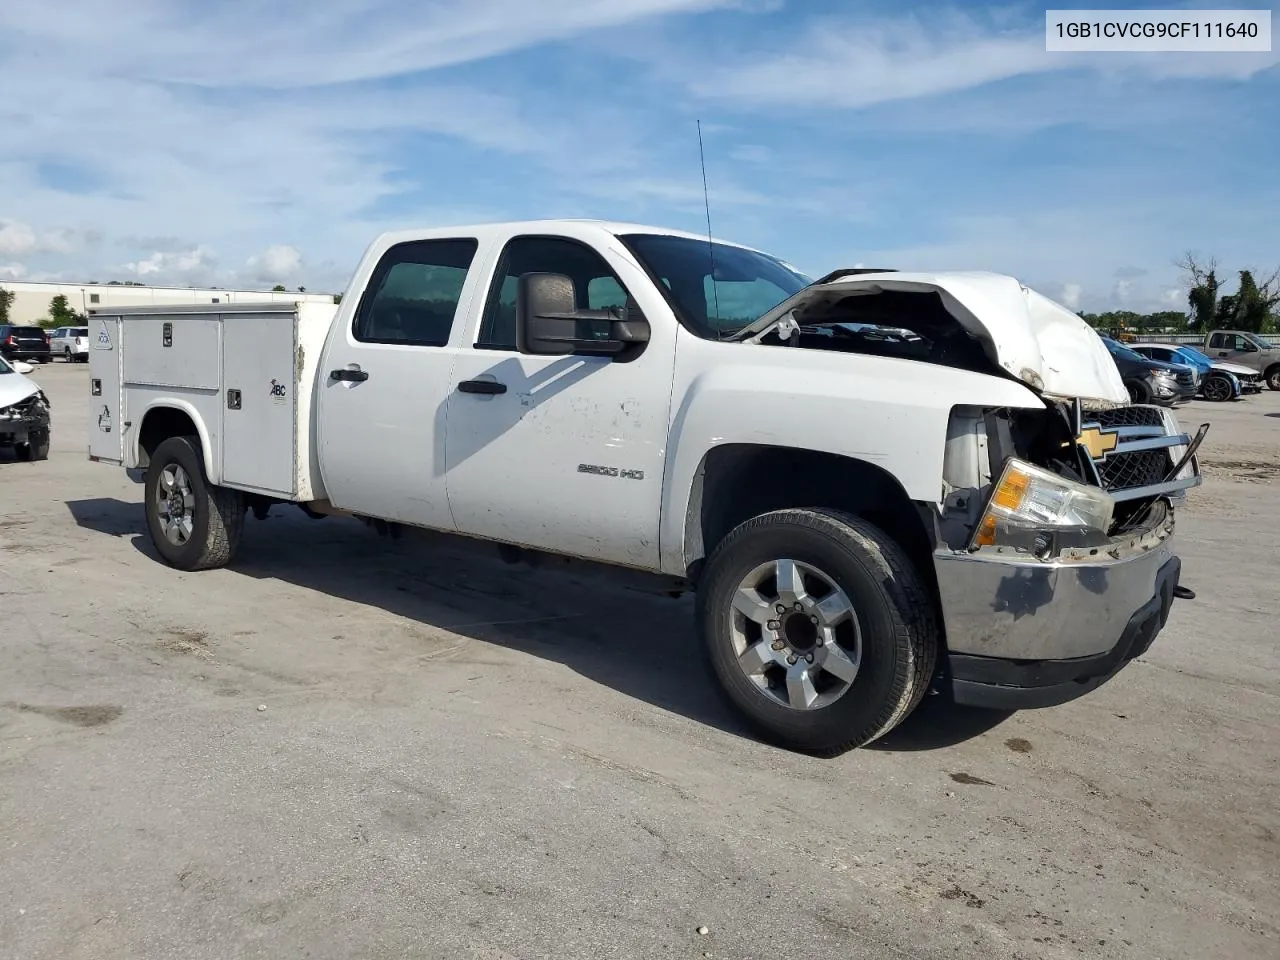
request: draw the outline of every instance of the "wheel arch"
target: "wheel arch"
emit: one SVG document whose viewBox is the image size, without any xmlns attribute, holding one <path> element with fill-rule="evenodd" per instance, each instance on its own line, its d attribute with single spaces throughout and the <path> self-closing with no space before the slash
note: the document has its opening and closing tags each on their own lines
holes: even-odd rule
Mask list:
<svg viewBox="0 0 1280 960">
<path fill-rule="evenodd" d="M 146 407 L 139 422 L 133 447 L 133 465 L 144 470 L 149 465 L 151 453 L 165 440 L 173 436 L 194 435 L 198 437 L 206 475 L 215 484 L 221 472 L 215 470 L 213 445 L 208 429 L 199 413 L 189 402 L 176 398 L 161 398 L 153 401 Z"/>
<path fill-rule="evenodd" d="M 731 530 L 752 517 L 775 510 L 790 508 L 826 508 L 853 513 L 880 527 L 903 548 L 936 598 L 936 575 L 931 557 L 936 541 L 927 506 L 913 502 L 898 479 L 886 469 L 868 461 L 849 456 L 794 447 L 748 443 L 730 443 L 711 448 L 704 455 L 696 473 L 685 514 L 683 551 L 687 575 L 695 584 L 704 561 Z"/>
</svg>

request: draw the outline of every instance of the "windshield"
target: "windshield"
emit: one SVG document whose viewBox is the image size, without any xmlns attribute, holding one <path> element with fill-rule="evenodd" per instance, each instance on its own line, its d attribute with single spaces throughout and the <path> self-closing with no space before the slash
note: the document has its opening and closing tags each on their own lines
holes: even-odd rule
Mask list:
<svg viewBox="0 0 1280 960">
<path fill-rule="evenodd" d="M 620 238 L 652 275 L 666 285 L 670 297 L 682 320 L 702 336 L 721 338 L 738 331 L 813 281 L 776 258 L 740 247 L 679 236 L 640 234 Z"/>
<path fill-rule="evenodd" d="M 1179 350 L 1190 358 L 1203 362 L 1212 362 L 1211 358 L 1194 347 L 1184 346 Z"/>
<path fill-rule="evenodd" d="M 1252 338 L 1262 349 L 1274 349 L 1276 345 L 1265 338 L 1255 334 Z"/>
<path fill-rule="evenodd" d="M 13 369 L 1 355 L 0 357 L 0 375 L 7 374 L 16 372 Z"/>
<path fill-rule="evenodd" d="M 1104 337 L 1103 339 L 1108 349 L 1113 355 L 1140 362 L 1148 362 L 1151 358 L 1145 357 L 1133 350 L 1124 346 L 1118 342 Z"/>
</svg>

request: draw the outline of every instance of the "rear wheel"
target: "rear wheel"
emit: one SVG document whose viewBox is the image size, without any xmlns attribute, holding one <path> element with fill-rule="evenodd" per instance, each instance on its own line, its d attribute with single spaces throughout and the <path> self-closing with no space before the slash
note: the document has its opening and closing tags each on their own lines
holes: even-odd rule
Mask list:
<svg viewBox="0 0 1280 960">
<path fill-rule="evenodd" d="M 1223 402 L 1232 399 L 1235 391 L 1231 383 L 1226 377 L 1215 375 L 1209 375 L 1202 384 L 1202 393 L 1205 399 L 1214 402 Z"/>
<path fill-rule="evenodd" d="M 73 362 L 73 358 L 72 353 L 69 347 L 65 347 L 64 350 L 64 358 L 65 362 L 69 363 Z"/>
<path fill-rule="evenodd" d="M 937 656 L 937 629 L 932 600 L 907 555 L 883 531 L 858 517 L 833 511 L 789 509 L 762 515 L 739 525 L 712 553 L 698 591 L 698 625 L 709 664 L 727 698 L 767 740 L 788 748 L 830 754 L 871 743 L 891 730 L 915 708 L 926 690 Z"/>
<path fill-rule="evenodd" d="M 174 437 L 161 442 L 151 456 L 145 482 L 145 506 L 149 533 L 153 544 L 164 560 L 175 568 L 191 571 L 224 566 L 233 556 L 243 528 L 245 509 L 241 492 L 210 485 L 205 474 L 199 441 L 197 437 Z"/>
</svg>

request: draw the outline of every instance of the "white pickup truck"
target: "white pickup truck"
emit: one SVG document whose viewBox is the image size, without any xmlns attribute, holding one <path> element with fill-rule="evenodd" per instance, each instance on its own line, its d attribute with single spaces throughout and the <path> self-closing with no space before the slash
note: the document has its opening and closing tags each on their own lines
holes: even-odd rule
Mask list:
<svg viewBox="0 0 1280 960">
<path fill-rule="evenodd" d="M 494 542 L 509 556 L 551 554 L 660 574 L 673 590 L 696 591 L 696 634 L 723 693 L 770 741 L 796 749 L 829 752 L 871 742 L 895 727 L 931 689 L 960 703 L 1013 709 L 1058 704 L 1090 691 L 1147 649 L 1181 595 L 1172 508 L 1200 479 L 1194 441 L 1166 409 L 1133 405 L 1103 343 L 1077 316 L 1005 275 L 843 270 L 813 281 L 781 260 L 749 248 L 663 228 L 568 219 L 388 233 L 370 245 L 340 305 L 279 304 L 103 309 L 92 316 L 90 457 L 143 476 L 149 533 L 165 562 L 187 571 L 228 564 L 240 543 L 246 514 L 293 502 L 311 515 L 352 514 L 387 532 L 421 527 Z"/>
</svg>

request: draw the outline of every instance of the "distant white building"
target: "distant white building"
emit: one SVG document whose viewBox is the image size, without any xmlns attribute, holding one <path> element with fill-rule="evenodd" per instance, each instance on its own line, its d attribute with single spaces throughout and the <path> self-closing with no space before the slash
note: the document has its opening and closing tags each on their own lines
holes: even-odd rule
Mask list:
<svg viewBox="0 0 1280 960">
<path fill-rule="evenodd" d="M 294 302 L 299 301 L 333 303 L 333 294 L 311 293 L 193 288 L 138 286 L 123 284 L 86 284 L 14 281 L 0 281 L 0 288 L 13 292 L 16 296 L 10 308 L 10 324 L 34 324 L 48 317 L 51 299 L 61 294 L 66 296 L 71 309 L 86 315 L 93 309 L 104 307 L 206 303 L 258 303 L 272 301 Z"/>
</svg>

